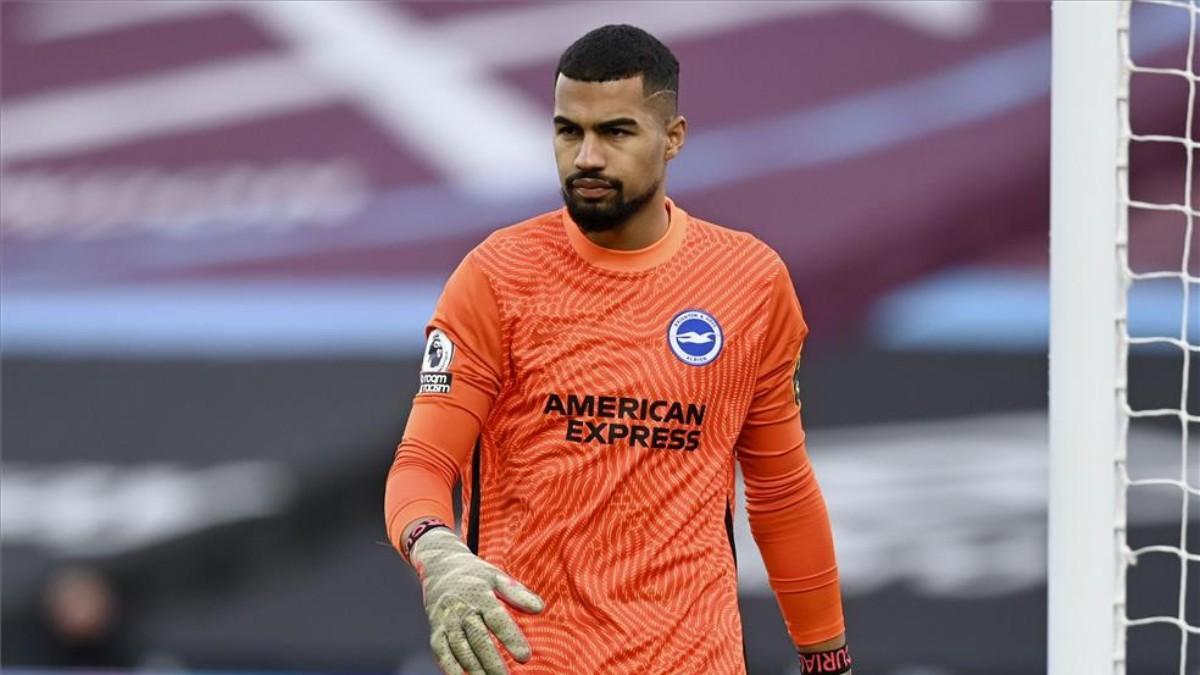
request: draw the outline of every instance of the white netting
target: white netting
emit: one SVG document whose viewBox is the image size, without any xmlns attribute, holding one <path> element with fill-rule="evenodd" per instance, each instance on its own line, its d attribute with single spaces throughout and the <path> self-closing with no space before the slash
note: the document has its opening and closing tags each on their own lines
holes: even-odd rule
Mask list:
<svg viewBox="0 0 1200 675">
<path fill-rule="evenodd" d="M 1117 462 L 1119 519 L 1115 527 L 1116 542 L 1123 555 L 1115 607 L 1118 627 L 1116 664 L 1119 672 L 1124 668 L 1127 641 L 1146 626 L 1173 627 L 1179 636 L 1178 674 L 1185 675 L 1200 664 L 1188 663 L 1189 644 L 1200 642 L 1197 609 L 1189 609 L 1189 584 L 1200 584 L 1200 578 L 1189 579 L 1189 565 L 1200 563 L 1200 555 L 1189 549 L 1189 522 L 1200 503 L 1200 457 L 1188 457 L 1194 452 L 1200 414 L 1189 408 L 1189 387 L 1193 360 L 1200 360 L 1200 282 L 1194 257 L 1198 230 L 1196 157 L 1200 148 L 1197 138 L 1197 25 L 1200 14 L 1200 0 L 1125 0 L 1118 32 L 1123 65 L 1118 104 L 1122 134 L 1118 170 L 1121 205 L 1118 218 L 1117 247 L 1125 286 L 1118 321 L 1121 338 L 1117 397 L 1122 413 Z M 1174 13 L 1189 26 L 1185 62 L 1174 64 L 1139 64 L 1131 47 L 1131 30 L 1136 44 L 1138 23 L 1133 13 L 1144 8 Z M 1174 131 L 1140 130 L 1131 115 L 1131 82 L 1139 78 L 1171 78 L 1180 91 L 1186 89 L 1186 109 Z M 1138 408 L 1131 404 L 1129 381 L 1138 361 L 1129 359 L 1131 348 L 1168 352 L 1172 364 L 1177 357 L 1181 367 L 1179 400 Z M 1180 501 L 1180 521 L 1173 540 L 1131 543 L 1125 515 L 1127 503 L 1151 491 Z M 1137 435 L 1130 437 L 1130 427 L 1140 423 L 1174 426 L 1176 419 L 1179 436 L 1178 472 L 1171 475 L 1143 475 L 1129 469 L 1138 459 Z M 1131 153 L 1168 151 L 1178 148 L 1183 172 L 1171 165 L 1171 178 L 1181 190 L 1178 199 L 1140 198 L 1129 193 L 1130 177 L 1137 179 L 1138 162 L 1130 162 Z M 1139 294 L 1130 292 L 1131 286 L 1169 285 L 1170 306 L 1180 299 L 1178 332 L 1159 327 L 1151 335 L 1131 331 L 1130 315 L 1138 311 Z M 1157 556 L 1178 562 L 1178 597 L 1158 604 L 1127 596 L 1126 589 L 1131 569 L 1138 565 L 1153 565 Z M 1160 232 L 1154 236 L 1171 240 L 1177 263 L 1165 265 L 1163 256 L 1149 270 L 1130 263 L 1130 241 L 1139 241 L 1139 228 L 1175 227 L 1175 222 L 1183 228 L 1181 247 Z M 1145 613 L 1131 610 L 1130 603 L 1155 609 Z M 1156 588 L 1170 588 L 1170 584 L 1159 584 Z"/>
</svg>

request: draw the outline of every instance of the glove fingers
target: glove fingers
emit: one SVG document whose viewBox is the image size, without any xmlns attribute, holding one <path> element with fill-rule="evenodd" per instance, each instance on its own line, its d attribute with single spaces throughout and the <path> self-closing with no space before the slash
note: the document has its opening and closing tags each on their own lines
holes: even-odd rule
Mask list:
<svg viewBox="0 0 1200 675">
<path fill-rule="evenodd" d="M 540 613 L 544 608 L 544 601 L 537 595 L 514 579 L 503 574 L 498 574 L 495 583 L 495 587 L 499 595 L 505 600 L 516 607 L 528 613 Z"/>
<path fill-rule="evenodd" d="M 505 607 L 499 605 L 483 612 L 482 617 L 487 626 L 515 658 L 522 663 L 526 662 L 532 657 L 532 650 L 527 640 L 509 612 Z"/>
<path fill-rule="evenodd" d="M 436 661 L 445 675 L 464 675 L 464 671 L 451 651 L 447 637 L 444 631 L 437 631 L 431 638 L 430 644 Z"/>
<path fill-rule="evenodd" d="M 483 668 L 483 672 L 487 675 L 508 675 L 508 670 L 492 639 L 488 630 L 479 614 L 473 613 L 467 616 L 463 624 L 463 631 L 476 657 Z"/>
<path fill-rule="evenodd" d="M 456 625 L 446 630 L 446 639 L 453 657 L 459 665 L 469 673 L 485 673 L 484 668 L 475 654 L 464 632 L 460 626 Z"/>
</svg>

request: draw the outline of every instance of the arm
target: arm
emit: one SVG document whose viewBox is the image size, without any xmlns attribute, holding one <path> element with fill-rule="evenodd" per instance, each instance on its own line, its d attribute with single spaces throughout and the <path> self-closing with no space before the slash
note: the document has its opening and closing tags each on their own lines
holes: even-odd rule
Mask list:
<svg viewBox="0 0 1200 675">
<path fill-rule="evenodd" d="M 453 527 L 452 490 L 459 477 L 459 467 L 468 461 L 481 426 L 475 415 L 450 402 L 438 400 L 423 402 L 420 393 L 410 414 L 403 438 L 396 451 L 385 488 L 385 515 L 389 540 L 407 561 L 406 538 L 417 523 L 428 518 L 435 518 Z"/>
<path fill-rule="evenodd" d="M 385 517 L 390 542 L 405 556 L 404 535 L 418 519 L 434 516 L 453 526 L 451 493 L 461 468 L 466 462 L 502 384 L 503 358 L 499 309 L 489 282 L 469 254 L 449 278 L 426 330 L 427 340 L 421 366 L 421 383 L 390 470 L 385 491 Z"/>
<path fill-rule="evenodd" d="M 468 256 L 450 277 L 428 328 L 419 389 L 387 479 L 384 511 L 389 540 L 416 571 L 422 586 L 422 596 L 430 624 L 430 643 L 436 659 L 446 673 L 478 672 L 505 673 L 503 660 L 491 639 L 492 634 L 522 663 L 533 656 L 528 643 L 499 597 L 525 612 L 540 613 L 544 605 L 537 595 L 471 551 L 453 530 L 452 488 L 467 460 L 502 384 L 503 358 L 499 310 L 488 280 Z M 416 528 L 421 522 L 433 518 L 445 526 Z"/>
<path fill-rule="evenodd" d="M 808 330 L 785 268 L 781 265 L 769 295 L 767 311 L 769 319 L 755 393 L 737 444 L 737 454 L 744 478 L 748 520 L 793 643 L 800 655 L 805 672 L 848 672 L 846 656 L 811 657 L 845 646 L 845 631 L 832 534 L 825 503 L 807 455 L 794 374 Z"/>
</svg>

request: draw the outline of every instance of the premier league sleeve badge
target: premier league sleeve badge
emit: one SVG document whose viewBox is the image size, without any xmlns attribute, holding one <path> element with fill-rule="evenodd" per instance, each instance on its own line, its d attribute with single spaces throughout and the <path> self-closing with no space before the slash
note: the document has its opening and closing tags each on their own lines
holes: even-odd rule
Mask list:
<svg viewBox="0 0 1200 675">
<path fill-rule="evenodd" d="M 420 384 L 417 394 L 447 394 L 451 392 L 452 374 L 448 371 L 454 355 L 455 345 L 445 333 L 439 329 L 435 329 L 429 334 L 425 348 L 420 375 Z"/>
</svg>

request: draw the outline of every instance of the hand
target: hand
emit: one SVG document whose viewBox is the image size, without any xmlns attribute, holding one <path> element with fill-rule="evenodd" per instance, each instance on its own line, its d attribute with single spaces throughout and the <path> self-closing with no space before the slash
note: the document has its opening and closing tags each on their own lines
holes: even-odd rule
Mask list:
<svg viewBox="0 0 1200 675">
<path fill-rule="evenodd" d="M 493 565 L 474 555 L 451 529 L 437 528 L 420 536 L 409 555 L 421 581 L 425 606 L 431 629 L 431 646 L 437 661 L 447 675 L 477 674 L 506 675 L 508 671 L 489 634 L 493 633 L 515 658 L 523 664 L 532 657 L 532 649 L 507 609 L 497 598 L 497 594 L 513 606 L 528 613 L 540 613 L 545 607 L 542 599 Z"/>
</svg>

